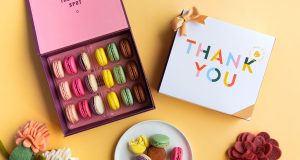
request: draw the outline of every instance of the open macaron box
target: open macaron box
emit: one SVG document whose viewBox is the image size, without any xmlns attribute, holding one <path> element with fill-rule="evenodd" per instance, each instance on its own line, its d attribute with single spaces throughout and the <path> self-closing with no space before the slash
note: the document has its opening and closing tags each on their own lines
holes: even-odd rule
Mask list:
<svg viewBox="0 0 300 160">
<path fill-rule="evenodd" d="M 65 136 L 71 135 L 76 133 L 102 125 L 138 114 L 155 108 L 148 84 L 145 76 L 127 17 L 121 0 L 32 0 L 28 0 L 28 6 L 31 14 L 38 52 L 47 79 L 54 104 L 59 120 Z M 77 97 L 73 94 L 71 100 L 64 100 L 59 92 L 59 83 L 66 81 L 71 85 L 74 80 L 79 78 L 84 83 L 84 78 L 90 74 L 94 74 L 98 80 L 101 79 L 101 71 L 105 69 L 113 70 L 115 65 L 122 65 L 127 79 L 125 84 L 117 84 L 116 82 L 112 88 L 108 88 L 99 82 L 98 92 L 93 93 L 89 92 L 86 85 L 84 85 L 85 93 L 82 97 Z M 64 110 L 66 105 L 73 104 L 77 107 L 78 103 L 83 100 L 89 100 L 96 95 L 100 95 L 105 107 L 105 112 L 101 115 L 92 114 L 91 118 L 83 118 L 78 114 L 80 120 L 73 124 L 68 121 Z M 106 46 L 112 42 L 118 45 L 120 40 L 125 38 L 129 40 L 133 56 L 130 58 L 126 58 L 121 55 L 119 46 L 118 48 L 120 55 L 120 60 L 116 62 L 112 62 L 108 61 L 108 65 L 100 66 L 97 62 L 95 55 L 96 48 L 104 48 L 107 55 Z M 55 61 L 63 61 L 65 57 L 72 56 L 76 59 L 83 52 L 87 53 L 91 63 L 91 70 L 87 71 L 81 70 L 77 61 L 78 73 L 71 75 L 65 72 L 64 78 L 56 78 L 53 73 L 52 64 Z M 137 103 L 135 99 L 133 106 L 125 106 L 122 102 L 120 94 L 120 90 L 126 87 L 131 89 L 134 84 L 141 84 L 145 93 L 146 99 L 145 103 Z M 138 71 L 140 76 L 137 80 L 133 81 L 128 78 L 125 65 L 130 61 L 134 61 L 137 65 Z M 120 109 L 116 110 L 112 110 L 109 106 L 106 95 L 112 91 L 116 92 L 120 103 Z"/>
</svg>

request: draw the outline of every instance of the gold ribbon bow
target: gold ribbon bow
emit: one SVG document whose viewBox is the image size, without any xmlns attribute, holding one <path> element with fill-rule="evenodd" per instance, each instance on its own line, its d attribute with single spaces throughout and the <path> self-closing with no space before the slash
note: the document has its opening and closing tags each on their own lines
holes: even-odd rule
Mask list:
<svg viewBox="0 0 300 160">
<path fill-rule="evenodd" d="M 187 35 L 186 30 L 186 22 L 191 21 L 197 22 L 201 24 L 205 24 L 205 19 L 208 17 L 204 15 L 200 15 L 196 7 L 194 7 L 189 10 L 181 15 L 174 18 L 171 23 L 171 26 L 174 31 L 178 31 L 176 30 L 180 29 L 180 33 L 181 37 L 182 35 L 186 36 Z"/>
</svg>

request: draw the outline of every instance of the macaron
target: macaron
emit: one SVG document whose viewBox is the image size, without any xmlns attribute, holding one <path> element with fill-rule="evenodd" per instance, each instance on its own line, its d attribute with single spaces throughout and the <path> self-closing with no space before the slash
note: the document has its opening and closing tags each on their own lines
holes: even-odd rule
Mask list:
<svg viewBox="0 0 300 160">
<path fill-rule="evenodd" d="M 84 71 L 89 71 L 91 68 L 91 64 L 88 56 L 87 53 L 84 52 L 82 53 L 78 56 L 78 61 L 80 68 Z"/>
<path fill-rule="evenodd" d="M 133 153 L 137 155 L 143 154 L 146 150 L 148 146 L 149 148 L 149 140 L 144 136 L 140 136 L 135 139 L 133 139 L 128 142 L 129 150 Z"/>
<path fill-rule="evenodd" d="M 63 78 L 64 76 L 64 72 L 61 61 L 59 59 L 58 61 L 54 61 L 52 64 L 52 69 L 54 74 L 56 78 Z"/>
<path fill-rule="evenodd" d="M 113 72 L 115 80 L 118 84 L 122 84 L 126 83 L 126 79 L 123 69 L 121 65 L 118 65 L 113 68 Z"/>
<path fill-rule="evenodd" d="M 63 99 L 64 100 L 68 100 L 72 98 L 72 95 L 69 87 L 69 83 L 67 81 L 63 81 L 65 82 L 62 82 L 59 84 L 59 88 L 61 96 Z"/>
<path fill-rule="evenodd" d="M 123 39 L 121 39 L 119 43 L 119 47 L 123 56 L 126 58 L 131 58 L 133 55 L 129 40 L 125 38 Z"/>
<path fill-rule="evenodd" d="M 141 84 L 135 84 L 132 89 L 136 100 L 137 100 L 138 103 L 144 103 L 146 100 L 146 98 L 144 90 Z"/>
<path fill-rule="evenodd" d="M 64 67 L 67 73 L 71 75 L 76 74 L 77 72 L 77 68 L 74 56 L 69 56 L 65 58 L 64 59 Z"/>
<path fill-rule="evenodd" d="M 120 95 L 121 93 L 121 97 L 123 102 L 126 106 L 130 106 L 133 105 L 134 102 L 133 99 L 131 92 L 129 88 L 124 88 L 123 90 L 122 88 Z"/>
<path fill-rule="evenodd" d="M 93 96 L 90 100 L 89 105 L 90 103 L 90 107 L 91 109 L 94 114 L 99 115 L 103 114 L 105 110 L 104 104 L 100 96 L 96 95 L 97 96 Z"/>
<path fill-rule="evenodd" d="M 119 61 L 120 58 L 117 47 L 115 43 L 110 43 L 107 45 L 107 49 L 106 47 L 107 51 L 108 57 L 111 62 Z"/>
<path fill-rule="evenodd" d="M 81 79 L 77 78 L 79 79 L 75 79 L 72 83 L 72 87 L 73 93 L 74 93 L 76 97 L 80 97 L 85 95 L 85 93 L 83 85 Z"/>
<path fill-rule="evenodd" d="M 69 104 L 71 105 L 67 105 L 65 108 L 65 114 L 67 118 L 67 119 L 70 123 L 74 124 L 79 121 L 79 118 L 77 113 L 76 108 L 74 104 Z"/>
<path fill-rule="evenodd" d="M 88 101 L 86 100 L 82 100 L 84 101 L 80 101 L 78 104 L 78 110 L 82 118 L 90 118 L 92 116 L 91 113 L 88 103 Z"/>
<path fill-rule="evenodd" d="M 152 147 L 149 148 L 147 152 L 147 154 L 151 159 L 152 160 L 165 160 L 167 156 L 167 154 L 164 148 L 157 148 L 152 146 Z"/>
<path fill-rule="evenodd" d="M 91 92 L 93 93 L 97 92 L 98 88 L 97 80 L 96 79 L 94 75 L 95 74 L 90 74 L 86 76 L 84 81 L 85 81 L 86 88 Z"/>
<path fill-rule="evenodd" d="M 112 110 L 118 110 L 120 108 L 120 104 L 117 96 L 115 92 L 111 92 L 107 94 L 107 98 L 109 105 Z"/>
<path fill-rule="evenodd" d="M 95 56 L 97 61 L 100 66 L 104 66 L 107 65 L 108 61 L 104 50 L 103 48 L 98 48 L 97 50 L 96 48 Z"/>
<path fill-rule="evenodd" d="M 107 88 L 110 88 L 114 86 L 114 82 L 111 71 L 108 69 L 106 69 L 102 71 L 102 76 L 104 83 Z"/>
<path fill-rule="evenodd" d="M 183 152 L 183 151 L 181 147 L 174 147 L 171 152 L 170 159 L 171 160 L 182 160 Z"/>
<path fill-rule="evenodd" d="M 169 145 L 170 141 L 169 137 L 165 135 L 161 134 L 156 134 L 150 137 L 150 144 L 155 147 L 160 148 L 165 148 Z"/>
<path fill-rule="evenodd" d="M 137 156 L 136 155 L 135 160 L 151 160 L 151 158 L 144 154 L 142 154 Z"/>
<path fill-rule="evenodd" d="M 134 81 L 138 79 L 139 78 L 139 74 L 138 70 L 137 65 L 134 61 L 131 61 L 127 63 L 126 66 L 127 74 L 130 80 Z"/>
</svg>

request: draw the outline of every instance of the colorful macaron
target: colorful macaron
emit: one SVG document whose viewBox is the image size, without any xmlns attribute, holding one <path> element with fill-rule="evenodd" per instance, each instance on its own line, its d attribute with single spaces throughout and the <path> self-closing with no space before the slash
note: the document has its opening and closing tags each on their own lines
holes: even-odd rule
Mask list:
<svg viewBox="0 0 300 160">
<path fill-rule="evenodd" d="M 112 110 L 118 110 L 120 108 L 120 104 L 117 96 L 115 92 L 111 92 L 107 94 L 107 98 L 109 105 Z"/>
<path fill-rule="evenodd" d="M 142 154 L 137 156 L 136 155 L 135 160 L 151 160 L 151 158 L 144 154 Z"/>
<path fill-rule="evenodd" d="M 120 94 L 123 102 L 126 106 L 130 106 L 134 104 L 133 98 L 131 92 L 129 88 L 125 88 L 121 90 Z"/>
<path fill-rule="evenodd" d="M 59 88 L 61 96 L 63 100 L 68 100 L 72 98 L 72 95 L 69 87 L 69 83 L 67 81 L 63 81 L 65 82 L 61 82 L 59 85 Z"/>
<path fill-rule="evenodd" d="M 181 147 L 174 147 L 171 152 L 170 159 L 171 160 L 182 160 L 183 152 L 183 151 Z"/>
<path fill-rule="evenodd" d="M 105 109 L 104 104 L 100 96 L 97 95 L 91 98 L 89 103 L 90 105 L 90 107 L 93 113 L 97 115 L 100 115 L 104 113 Z"/>
<path fill-rule="evenodd" d="M 110 43 L 108 44 L 106 50 L 107 48 L 107 52 L 108 58 L 109 58 L 111 62 L 119 61 L 120 58 L 117 47 L 115 43 Z"/>
<path fill-rule="evenodd" d="M 91 113 L 88 103 L 88 101 L 86 100 L 82 100 L 84 101 L 80 101 L 78 104 L 78 110 L 82 118 L 90 118 L 92 116 Z"/>
<path fill-rule="evenodd" d="M 81 79 L 78 78 L 76 79 L 72 82 L 72 87 L 73 93 L 74 93 L 76 97 L 80 97 L 85 95 L 85 93 L 83 85 Z"/>
<path fill-rule="evenodd" d="M 160 148 L 165 148 L 169 145 L 170 141 L 169 137 L 165 135 L 161 134 L 156 134 L 150 137 L 150 144 L 155 147 Z"/>
<path fill-rule="evenodd" d="M 149 141 L 147 137 L 144 136 L 140 136 L 135 139 L 130 140 L 128 143 L 129 150 L 133 153 L 137 155 L 142 154 L 144 153 L 149 146 Z"/>
<path fill-rule="evenodd" d="M 95 56 L 97 61 L 100 66 L 104 66 L 107 65 L 108 61 L 104 50 L 103 48 L 98 48 L 97 50 L 96 48 Z"/>
<path fill-rule="evenodd" d="M 118 65 L 113 68 L 113 72 L 115 80 L 118 84 L 122 84 L 126 83 L 126 79 L 123 69 L 121 65 Z"/>
<path fill-rule="evenodd" d="M 146 96 L 143 88 L 141 84 L 135 84 L 132 89 L 136 100 L 137 100 L 138 103 L 144 103 L 146 100 Z"/>
<path fill-rule="evenodd" d="M 83 71 L 87 71 L 91 70 L 91 64 L 88 56 L 87 53 L 84 52 L 82 53 L 78 56 L 78 62 L 80 67 Z"/>
<path fill-rule="evenodd" d="M 139 74 L 138 70 L 137 65 L 134 61 L 131 61 L 127 63 L 126 66 L 127 74 L 130 80 L 134 81 L 138 79 L 139 78 Z"/>
<path fill-rule="evenodd" d="M 121 39 L 119 43 L 119 47 L 123 56 L 126 58 L 131 58 L 133 55 L 129 40 L 125 38 L 123 39 Z"/>
<path fill-rule="evenodd" d="M 97 80 L 96 79 L 94 75 L 95 74 L 90 74 L 86 76 L 84 80 L 85 82 L 86 87 L 89 91 L 93 93 L 97 92 L 98 88 Z"/>
<path fill-rule="evenodd" d="M 52 69 L 54 74 L 56 78 L 63 78 L 64 76 L 64 72 L 61 61 L 57 60 L 59 61 L 54 61 L 52 64 Z"/>
<path fill-rule="evenodd" d="M 147 154 L 151 159 L 152 160 L 165 160 L 167 156 L 167 154 L 164 148 L 160 148 L 154 147 L 153 146 L 149 148 L 147 152 Z"/>
<path fill-rule="evenodd" d="M 78 73 L 77 72 L 77 68 L 74 56 L 68 56 L 70 57 L 66 57 L 64 60 L 64 67 L 67 73 L 71 75 Z"/>
<path fill-rule="evenodd" d="M 107 88 L 110 88 L 114 86 L 114 82 L 111 71 L 108 69 L 106 69 L 102 71 L 102 76 L 104 83 Z"/>
<path fill-rule="evenodd" d="M 67 118 L 67 119 L 70 123 L 74 124 L 79 121 L 79 118 L 77 113 L 76 108 L 74 104 L 69 104 L 71 105 L 67 105 L 65 108 L 65 114 Z"/>
</svg>

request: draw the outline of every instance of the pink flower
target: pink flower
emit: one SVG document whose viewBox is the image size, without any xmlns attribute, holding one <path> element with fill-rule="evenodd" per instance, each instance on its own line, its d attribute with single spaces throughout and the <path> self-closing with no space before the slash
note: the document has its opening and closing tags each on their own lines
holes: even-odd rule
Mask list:
<svg viewBox="0 0 300 160">
<path fill-rule="evenodd" d="M 242 133 L 238 136 L 236 141 L 234 145 L 227 150 L 227 154 L 230 159 L 231 160 L 276 160 L 280 158 L 281 156 L 281 150 L 280 150 L 278 142 L 274 139 L 270 138 L 269 134 L 265 132 L 262 132 L 257 135 L 256 136 L 250 133 Z"/>
<path fill-rule="evenodd" d="M 49 134 L 48 128 L 45 125 L 45 124 L 34 121 L 31 121 L 27 123 L 22 127 L 18 130 L 16 137 L 16 144 L 18 145 L 23 144 L 23 146 L 27 148 L 31 148 L 34 153 L 37 153 L 41 151 L 45 151 L 47 147 Z"/>
</svg>

